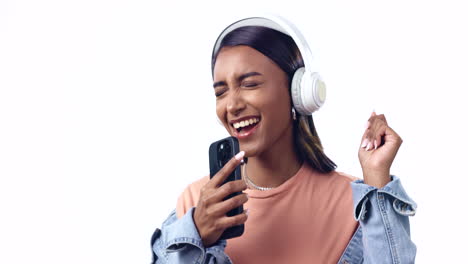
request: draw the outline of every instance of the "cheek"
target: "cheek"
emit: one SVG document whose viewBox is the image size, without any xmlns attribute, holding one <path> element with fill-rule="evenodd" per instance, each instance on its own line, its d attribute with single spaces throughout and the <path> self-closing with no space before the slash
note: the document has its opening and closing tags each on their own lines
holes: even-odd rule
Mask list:
<svg viewBox="0 0 468 264">
<path fill-rule="evenodd" d="M 268 110 L 266 111 L 270 113 L 272 113 L 271 117 L 274 119 L 280 120 L 288 117 L 289 113 L 291 109 L 291 105 L 289 92 L 287 91 L 288 92 L 283 92 L 269 93 L 268 96 L 264 96 L 263 104 L 263 108 Z"/>
<path fill-rule="evenodd" d="M 218 118 L 221 122 L 223 125 L 223 126 L 227 128 L 226 113 L 226 106 L 222 103 L 217 101 L 216 104 L 216 114 Z"/>
<path fill-rule="evenodd" d="M 216 100 L 216 107 L 215 105 L 216 110 L 216 114 L 220 120 L 224 121 L 224 120 L 226 113 L 226 108 L 222 100 Z"/>
<path fill-rule="evenodd" d="M 221 120 L 223 119 L 223 113 L 221 108 L 217 103 L 216 105 L 216 113 L 217 117 Z"/>
</svg>

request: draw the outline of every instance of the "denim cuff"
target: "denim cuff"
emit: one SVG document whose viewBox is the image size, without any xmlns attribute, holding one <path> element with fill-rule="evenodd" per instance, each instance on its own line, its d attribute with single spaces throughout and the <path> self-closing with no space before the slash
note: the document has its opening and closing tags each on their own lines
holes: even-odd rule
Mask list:
<svg viewBox="0 0 468 264">
<path fill-rule="evenodd" d="M 162 263 L 186 263 L 186 261 L 191 261 L 191 263 L 203 263 L 205 256 L 205 250 L 192 218 L 193 208 L 182 217 L 179 220 L 174 209 L 169 216 L 164 222 L 160 231 L 159 238 L 156 239 L 152 247 L 157 259 L 163 260 Z"/>
<path fill-rule="evenodd" d="M 195 225 L 193 218 L 193 212 L 195 207 L 192 207 L 182 218 L 177 219 L 175 211 L 173 211 L 163 224 L 159 239 L 156 240 L 153 246 L 153 250 L 157 255 L 162 256 L 170 263 L 186 263 L 185 261 L 191 261 L 190 263 L 212 263 L 231 263 L 229 257 L 224 253 L 224 249 L 226 246 L 226 240 L 220 240 L 212 246 L 205 249 L 201 238 Z"/>
<path fill-rule="evenodd" d="M 394 199 L 392 205 L 393 203 L 393 209 L 399 214 L 405 216 L 414 216 L 416 212 L 417 205 L 408 195 L 405 191 L 402 185 L 400 180 L 397 176 L 391 175 L 391 181 L 386 185 L 378 190 L 376 187 L 365 184 L 363 180 L 358 180 L 351 183 L 353 193 L 354 211 L 354 216 L 357 221 L 365 219 L 366 215 L 367 209 L 370 193 L 375 192 L 382 194 L 386 194 Z"/>
<path fill-rule="evenodd" d="M 202 251 L 204 251 L 204 247 L 200 236 L 194 223 L 192 215 L 193 215 L 194 208 L 191 208 L 183 217 L 165 226 L 165 228 L 170 229 L 170 232 L 167 232 L 164 240 L 165 242 L 165 247 L 168 252 L 174 252 L 179 251 L 190 245 L 198 248 Z"/>
</svg>

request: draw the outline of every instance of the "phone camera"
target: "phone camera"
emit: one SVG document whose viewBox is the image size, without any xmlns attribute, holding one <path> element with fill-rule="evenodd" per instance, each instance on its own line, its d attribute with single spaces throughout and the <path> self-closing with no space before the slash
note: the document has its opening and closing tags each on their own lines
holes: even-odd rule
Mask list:
<svg viewBox="0 0 468 264">
<path fill-rule="evenodd" d="M 222 141 L 218 146 L 218 155 L 220 164 L 219 164 L 221 167 L 225 165 L 229 160 L 230 159 L 231 147 L 228 141 Z"/>
</svg>

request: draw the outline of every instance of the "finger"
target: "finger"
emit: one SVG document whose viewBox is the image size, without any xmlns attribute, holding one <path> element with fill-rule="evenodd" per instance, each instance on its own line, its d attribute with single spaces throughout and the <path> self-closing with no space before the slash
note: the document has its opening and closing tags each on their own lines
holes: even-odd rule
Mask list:
<svg viewBox="0 0 468 264">
<path fill-rule="evenodd" d="M 376 128 L 374 139 L 373 138 L 374 144 L 374 149 L 376 149 L 382 145 L 384 144 L 384 139 L 388 126 L 382 122 L 382 125 Z"/>
<path fill-rule="evenodd" d="M 245 152 L 241 151 L 237 154 L 227 162 L 221 170 L 215 175 L 213 177 L 210 181 L 211 186 L 220 186 L 226 179 L 236 167 L 240 164 L 243 159 Z"/>
<path fill-rule="evenodd" d="M 385 122 L 386 125 L 387 123 L 387 122 L 386 118 L 384 114 L 380 114 L 382 115 L 379 115 L 379 118 Z"/>
<path fill-rule="evenodd" d="M 243 190 L 247 189 L 247 187 L 246 183 L 242 180 L 234 180 L 236 181 L 231 181 L 224 184 L 215 191 L 208 200 L 208 202 L 213 203 L 218 203 L 231 194 L 238 192 L 242 192 Z"/>
<path fill-rule="evenodd" d="M 386 124 L 384 120 L 382 120 L 380 116 L 376 116 L 369 119 L 370 125 L 368 129 L 365 132 L 362 138 L 361 143 L 361 148 L 362 148 L 368 151 L 376 148 L 377 144 L 376 140 L 378 136 L 377 134 L 383 129 L 381 128 L 386 126 Z"/>
<path fill-rule="evenodd" d="M 361 143 L 364 143 L 366 138 L 368 138 L 368 136 L 371 131 L 372 126 L 371 119 L 368 119 L 366 126 L 366 127 L 363 134 L 361 139 Z M 361 147 L 363 147 L 362 144 Z M 367 142 L 366 143 L 367 145 Z"/>
<path fill-rule="evenodd" d="M 372 129 L 371 138 L 370 136 L 369 141 L 373 143 L 372 144 L 367 146 L 366 150 L 374 150 L 381 146 L 383 142 L 383 137 L 385 136 L 385 132 L 388 126 L 384 120 L 380 119 L 375 121 L 373 126 Z"/>
<path fill-rule="evenodd" d="M 361 139 L 361 146 L 362 148 L 366 148 L 366 147 L 369 142 L 370 141 L 365 139 L 367 138 L 368 140 L 369 135 L 369 131 L 372 127 L 373 123 L 375 119 L 376 114 L 374 110 L 371 114 L 371 116 L 367 121 L 365 127 L 365 131 Z"/>
<path fill-rule="evenodd" d="M 364 129 L 365 130 L 367 130 L 370 126 L 370 121 L 366 121 L 366 123 Z"/>
<path fill-rule="evenodd" d="M 371 116 L 368 120 L 369 125 L 367 126 L 370 126 L 370 123 L 375 120 L 378 119 L 379 119 L 385 122 L 386 124 L 387 122 L 386 118 L 384 114 L 377 115 L 375 111 L 373 112 L 372 112 Z"/>
<path fill-rule="evenodd" d="M 387 128 L 385 132 L 385 135 L 384 140 L 388 142 L 394 142 L 399 145 L 401 145 L 403 141 L 399 135 L 390 127 L 387 126 Z"/>
<path fill-rule="evenodd" d="M 370 144 L 372 143 L 372 135 L 370 131 L 367 131 L 363 136 L 361 143 L 361 148 L 367 150 L 370 148 Z"/>
<path fill-rule="evenodd" d="M 369 140 L 365 137 L 366 135 L 365 133 L 364 136 L 361 142 L 361 146 L 359 147 L 363 148 L 367 148 L 366 147 L 369 142 Z"/>
<path fill-rule="evenodd" d="M 369 127 L 365 130 L 361 139 L 361 145 L 360 147 L 365 149 L 367 146 L 369 142 L 369 135 L 371 131 L 370 130 L 370 121 L 369 123 Z"/>
<path fill-rule="evenodd" d="M 234 216 L 228 217 L 226 216 L 219 220 L 219 227 L 223 229 L 226 229 L 230 227 L 240 225 L 246 222 L 248 218 L 248 210 L 246 210 L 242 213 Z"/>
<path fill-rule="evenodd" d="M 386 125 L 383 139 L 383 144 L 379 147 L 386 149 L 386 153 L 387 152 L 389 157 L 392 157 L 392 161 L 396 155 L 402 143 L 402 140 L 395 131 L 391 128 L 387 126 Z"/>
<path fill-rule="evenodd" d="M 237 195 L 231 198 L 214 205 L 212 209 L 211 209 L 213 214 L 218 215 L 224 215 L 231 210 L 240 206 L 244 204 L 248 201 L 248 195 L 244 193 L 243 194 Z"/>
<path fill-rule="evenodd" d="M 374 134 L 376 123 L 375 121 L 369 121 L 369 128 L 366 129 L 361 139 L 361 145 L 360 147 L 367 150 L 371 147 L 370 144 L 374 144 L 372 140 L 374 136 Z M 370 118 L 369 120 L 371 120 Z"/>
<path fill-rule="evenodd" d="M 366 151 L 368 151 L 374 149 L 374 147 L 375 141 L 371 138 L 370 138 L 368 143 L 366 147 Z"/>
</svg>

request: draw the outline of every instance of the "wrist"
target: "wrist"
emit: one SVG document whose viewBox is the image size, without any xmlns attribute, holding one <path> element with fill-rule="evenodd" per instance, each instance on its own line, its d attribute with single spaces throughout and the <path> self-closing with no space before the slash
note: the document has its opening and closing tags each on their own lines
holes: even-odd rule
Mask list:
<svg viewBox="0 0 468 264">
<path fill-rule="evenodd" d="M 366 184 L 380 189 L 390 182 L 390 175 L 389 171 L 363 171 L 364 183 Z"/>
</svg>

